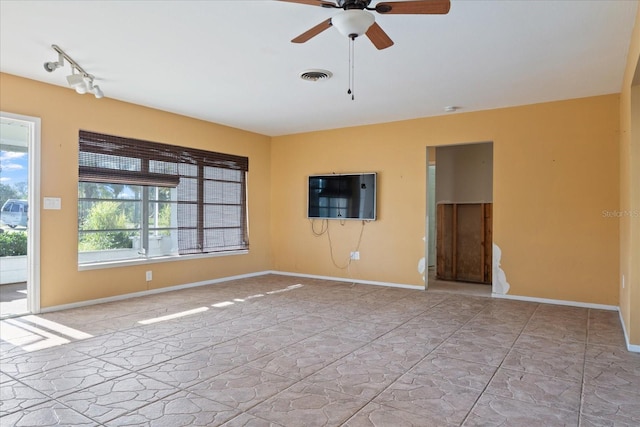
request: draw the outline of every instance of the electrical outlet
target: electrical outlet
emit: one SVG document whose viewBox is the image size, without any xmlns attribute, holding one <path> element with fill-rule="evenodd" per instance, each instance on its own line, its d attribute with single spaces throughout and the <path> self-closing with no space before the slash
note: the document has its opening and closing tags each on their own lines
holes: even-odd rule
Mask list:
<svg viewBox="0 0 640 427">
<path fill-rule="evenodd" d="M 152 281 L 152 271 L 146 271 L 146 281 Z"/>
<path fill-rule="evenodd" d="M 350 259 L 353 260 L 359 260 L 360 258 L 360 256 L 359 251 L 354 251 L 356 252 L 351 252 Z"/>
</svg>

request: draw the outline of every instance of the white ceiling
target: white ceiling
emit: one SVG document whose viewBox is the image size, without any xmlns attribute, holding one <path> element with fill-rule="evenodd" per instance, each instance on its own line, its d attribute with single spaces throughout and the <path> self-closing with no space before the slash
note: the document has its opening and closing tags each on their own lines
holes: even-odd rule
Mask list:
<svg viewBox="0 0 640 427">
<path fill-rule="evenodd" d="M 376 15 L 376 20 L 396 44 L 379 52 L 364 36 L 355 41 L 355 101 L 348 96 L 348 40 L 332 27 L 304 44 L 292 44 L 289 40 L 335 14 L 337 10 L 269 0 L 255 1 L 24 1 L 0 0 L 0 71 L 66 87 L 67 66 L 48 74 L 42 63 L 58 59 L 50 44 L 57 44 L 96 78 L 106 97 L 144 105 L 271 136 L 447 114 L 442 108 L 454 104 L 464 112 L 621 92 L 625 64 L 638 2 L 626 0 L 585 1 L 509 1 L 453 0 L 448 15 Z M 315 82 L 302 81 L 298 76 L 301 71 L 317 68 L 329 70 L 334 74 L 330 80 Z"/>
</svg>

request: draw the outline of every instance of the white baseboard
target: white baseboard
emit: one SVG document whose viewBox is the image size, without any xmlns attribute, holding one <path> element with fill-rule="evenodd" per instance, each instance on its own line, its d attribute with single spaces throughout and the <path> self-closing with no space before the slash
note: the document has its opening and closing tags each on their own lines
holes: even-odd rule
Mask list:
<svg viewBox="0 0 640 427">
<path fill-rule="evenodd" d="M 557 305 L 561 305 L 585 308 L 589 308 L 613 311 L 617 311 L 619 310 L 618 306 L 589 303 L 580 302 L 565 300 L 560 300 L 543 298 L 514 295 L 492 293 L 492 297 L 497 298 L 516 300 L 522 301 L 533 302 Z"/>
<path fill-rule="evenodd" d="M 270 274 L 344 282 L 418 290 L 425 290 L 422 286 L 385 282 L 353 279 L 338 277 L 306 274 L 269 270 L 265 271 L 225 277 L 204 281 L 155 289 L 90 300 L 85 301 L 42 308 L 40 312 L 44 313 L 69 309 L 117 301 L 138 297 L 191 288 L 222 283 L 234 280 L 256 277 Z M 627 349 L 632 352 L 640 352 L 640 345 L 630 344 L 628 334 L 618 306 L 561 300 L 492 293 L 491 297 L 506 299 L 549 304 L 570 306 L 615 311 L 619 312 Z"/>
<path fill-rule="evenodd" d="M 295 276 L 300 277 L 343 282 L 363 284 L 370 285 L 391 287 L 409 289 L 420 290 L 424 290 L 424 286 L 411 285 L 388 282 L 375 281 L 354 279 L 348 278 L 328 276 L 317 275 L 297 273 L 278 271 L 272 271 L 268 273 L 289 276 Z"/>
<path fill-rule="evenodd" d="M 542 298 L 497 294 L 493 293 L 491 297 L 499 298 L 532 302 L 579 307 L 584 308 L 589 308 L 613 311 L 617 311 L 619 313 L 620 321 L 622 327 L 626 345 L 628 351 L 640 353 L 640 345 L 630 344 L 628 334 L 619 307 L 615 306 L 599 304 L 560 300 Z"/>
<path fill-rule="evenodd" d="M 260 272 L 231 276 L 216 279 L 173 286 L 131 293 L 96 299 L 67 304 L 57 305 L 40 309 L 40 313 L 45 313 L 87 306 L 92 305 L 124 300 L 132 298 L 150 295 L 190 288 L 209 285 L 222 283 L 235 280 L 248 278 L 271 274 L 270 270 Z"/>
<path fill-rule="evenodd" d="M 625 341 L 628 351 L 640 353 L 640 345 L 638 345 L 630 344 L 629 340 L 629 336 L 626 329 L 624 321 L 621 311 L 619 311 L 620 322 L 622 326 L 624 334 L 625 340 Z"/>
<path fill-rule="evenodd" d="M 216 279 L 173 286 L 160 288 L 96 299 L 41 308 L 40 313 L 45 313 L 76 308 L 93 305 L 124 300 L 132 298 L 197 287 L 227 282 L 229 281 L 261 276 L 269 274 L 275 274 L 287 276 L 294 276 L 319 279 L 366 284 L 380 286 L 394 287 L 420 290 L 424 290 L 423 287 L 411 285 L 383 282 L 355 280 L 344 278 L 327 276 L 311 275 L 268 270 L 259 272 L 232 276 Z"/>
</svg>

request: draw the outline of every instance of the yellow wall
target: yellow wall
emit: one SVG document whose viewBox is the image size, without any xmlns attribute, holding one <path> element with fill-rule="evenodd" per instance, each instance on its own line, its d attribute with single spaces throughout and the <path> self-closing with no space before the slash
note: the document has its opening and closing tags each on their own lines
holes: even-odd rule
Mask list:
<svg viewBox="0 0 640 427">
<path fill-rule="evenodd" d="M 620 307 L 630 344 L 640 345 L 640 80 L 640 25 L 640 7 L 638 9 L 624 76 L 620 105 L 621 126 L 620 149 L 620 210 L 623 214 L 620 219 Z M 621 288 L 623 275 L 625 279 L 625 287 Z"/>
<path fill-rule="evenodd" d="M 281 271 L 423 286 L 418 264 L 424 253 L 426 198 L 426 146 L 492 141 L 494 153 L 494 240 L 502 250 L 502 266 L 514 295 L 614 305 L 618 305 L 620 259 L 619 220 L 604 218 L 602 212 L 620 207 L 619 150 L 620 96 L 611 95 L 512 108 L 437 117 L 271 138 L 122 102 L 79 95 L 67 88 L 53 86 L 1 73 L 0 110 L 42 118 L 42 164 L 41 197 L 62 197 L 62 211 L 41 210 L 41 305 L 45 307 L 147 290 L 144 272 L 150 268 L 154 273 L 151 289 L 273 269 Z M 80 129 L 249 156 L 249 191 L 251 254 L 78 272 L 77 267 L 77 136 Z M 379 173 L 378 220 L 365 225 L 360 248 L 361 260 L 352 263 L 349 269 L 339 269 L 332 263 L 327 236 L 315 237 L 305 216 L 307 175 L 316 173 L 374 171 Z M 344 267 L 360 237 L 361 222 L 329 223 L 335 262 Z"/>
<path fill-rule="evenodd" d="M 272 248 L 274 270 L 424 286 L 417 264 L 424 255 L 426 200 L 426 146 L 493 141 L 494 155 L 494 241 L 502 250 L 502 267 L 511 286 L 509 294 L 514 295 L 613 305 L 618 305 L 619 229 L 617 220 L 603 217 L 603 211 L 617 209 L 619 205 L 619 95 L 603 96 L 495 110 L 443 116 L 391 123 L 276 137 L 272 141 Z M 332 263 L 327 236 L 315 237 L 305 213 L 307 175 L 317 173 L 375 171 L 379 173 L 378 220 L 365 225 L 360 252 L 361 260 L 352 262 L 349 269 L 339 269 Z M 362 223 L 329 221 L 333 251 L 339 267 L 345 265 L 358 240 Z M 321 223 L 315 220 L 316 231 L 320 230 Z"/>
<path fill-rule="evenodd" d="M 80 96 L 70 89 L 41 83 L 5 74 L 0 74 L 0 111 L 41 118 L 41 197 L 61 197 L 62 210 L 41 210 L 41 307 L 46 307 L 183 284 L 266 270 L 270 268 L 270 244 L 269 240 L 270 202 L 268 190 L 270 183 L 270 141 L 269 137 L 105 98 L 98 100 L 88 95 Z M 77 219 L 78 133 L 79 129 L 164 143 L 187 146 L 249 157 L 248 196 L 250 203 L 250 254 L 86 271 L 77 271 Z M 146 283 L 145 270 L 153 270 L 153 281 Z"/>
</svg>

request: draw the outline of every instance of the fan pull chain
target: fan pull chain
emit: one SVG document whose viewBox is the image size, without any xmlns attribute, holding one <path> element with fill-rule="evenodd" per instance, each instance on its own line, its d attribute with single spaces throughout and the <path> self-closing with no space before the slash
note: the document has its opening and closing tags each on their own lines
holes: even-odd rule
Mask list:
<svg viewBox="0 0 640 427">
<path fill-rule="evenodd" d="M 354 65 L 355 61 L 354 52 L 355 51 L 354 46 L 354 42 L 357 35 L 353 34 L 348 38 L 350 39 L 349 44 L 349 87 L 347 92 L 351 97 L 352 101 L 355 99 L 353 91 L 354 83 Z"/>
</svg>

